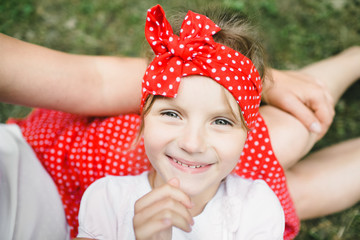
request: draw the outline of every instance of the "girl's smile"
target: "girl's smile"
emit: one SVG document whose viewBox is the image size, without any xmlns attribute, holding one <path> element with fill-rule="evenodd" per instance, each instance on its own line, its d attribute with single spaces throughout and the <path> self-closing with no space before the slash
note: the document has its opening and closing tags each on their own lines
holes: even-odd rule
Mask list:
<svg viewBox="0 0 360 240">
<path fill-rule="evenodd" d="M 197 75 L 183 78 L 176 98 L 159 97 L 154 100 L 153 104 L 144 119 L 144 142 L 147 155 L 155 170 L 154 187 L 160 186 L 176 176 L 180 182 L 180 188 L 192 198 L 200 198 L 202 203 L 207 202 L 216 192 L 221 181 L 231 172 L 238 162 L 247 135 L 247 131 L 241 121 L 239 107 L 233 96 L 220 85 L 210 78 Z"/>
<path fill-rule="evenodd" d="M 169 159 L 172 164 L 178 169 L 185 172 L 194 174 L 199 173 L 201 173 L 209 169 L 212 165 L 212 164 L 203 163 L 199 162 L 194 162 L 183 160 L 185 159 L 176 158 L 168 156 Z"/>
</svg>

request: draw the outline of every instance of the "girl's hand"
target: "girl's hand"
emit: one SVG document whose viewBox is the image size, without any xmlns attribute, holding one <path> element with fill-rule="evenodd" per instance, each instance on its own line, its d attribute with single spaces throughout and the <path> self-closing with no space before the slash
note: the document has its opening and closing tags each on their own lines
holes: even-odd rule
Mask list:
<svg viewBox="0 0 360 240">
<path fill-rule="evenodd" d="M 179 189 L 179 180 L 175 178 L 170 180 L 167 184 L 153 190 L 135 202 L 135 211 L 133 221 L 135 235 L 137 240 L 153 239 L 170 240 L 172 237 L 172 227 L 174 226 L 187 232 L 191 232 L 191 227 L 194 223 L 189 210 L 193 206 L 189 197 L 183 191 Z"/>
</svg>

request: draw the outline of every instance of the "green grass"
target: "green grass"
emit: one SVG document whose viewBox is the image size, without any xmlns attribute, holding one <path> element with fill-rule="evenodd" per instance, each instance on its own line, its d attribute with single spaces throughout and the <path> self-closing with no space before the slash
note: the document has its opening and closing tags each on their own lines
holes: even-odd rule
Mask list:
<svg viewBox="0 0 360 240">
<path fill-rule="evenodd" d="M 2 0 L 0 4 L 0 32 L 27 41 L 63 51 L 74 53 L 112 55 L 140 56 L 144 41 L 143 32 L 146 9 L 158 3 L 162 4 L 167 13 L 177 7 L 194 8 L 214 2 L 221 2 L 225 5 L 243 12 L 249 15 L 253 21 L 258 26 L 272 66 L 281 69 L 293 69 L 338 53 L 343 49 L 352 45 L 360 45 L 360 0 L 305 0 L 301 1 L 287 0 L 254 0 L 250 1 L 228 0 L 193 0 L 189 1 L 167 0 L 158 1 L 148 0 L 89 0 L 85 1 L 75 0 L 55 0 L 51 1 L 39 0 Z M 360 204 L 348 210 L 331 216 L 303 222 L 301 232 L 297 239 L 360 239 Z M 333 124 L 325 138 L 318 143 L 314 150 L 349 138 L 360 136 L 359 120 L 360 116 L 360 105 L 359 101 L 360 83 L 358 82 L 349 90 L 336 106 L 337 114 Z M 4 122 L 8 117 L 21 117 L 26 115 L 30 109 L 6 104 L 0 104 L 0 121 Z"/>
</svg>

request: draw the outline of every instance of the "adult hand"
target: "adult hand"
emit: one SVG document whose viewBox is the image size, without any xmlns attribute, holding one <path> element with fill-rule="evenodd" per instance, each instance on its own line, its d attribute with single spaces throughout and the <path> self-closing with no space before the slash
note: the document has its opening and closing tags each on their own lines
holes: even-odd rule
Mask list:
<svg viewBox="0 0 360 240">
<path fill-rule="evenodd" d="M 286 71 L 272 70 L 273 83 L 268 84 L 271 85 L 265 89 L 264 92 L 263 98 L 265 102 L 291 114 L 304 124 L 307 129 L 311 132 L 316 133 L 319 139 L 326 133 L 332 122 L 335 113 L 333 100 L 330 94 L 324 85 L 309 75 L 307 75 L 298 71 Z"/>
<path fill-rule="evenodd" d="M 175 178 L 171 180 L 166 184 L 153 190 L 135 202 L 135 212 L 133 220 L 133 224 L 136 238 L 138 240 L 149 239 L 172 240 L 172 227 L 174 226 L 187 232 L 191 232 L 191 226 L 194 222 L 189 210 L 192 206 L 191 200 L 183 191 L 179 189 L 179 180 Z"/>
</svg>

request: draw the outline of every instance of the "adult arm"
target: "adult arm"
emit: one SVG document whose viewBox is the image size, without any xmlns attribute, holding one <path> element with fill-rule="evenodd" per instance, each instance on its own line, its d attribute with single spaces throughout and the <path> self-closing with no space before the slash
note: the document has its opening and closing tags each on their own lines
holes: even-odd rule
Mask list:
<svg viewBox="0 0 360 240">
<path fill-rule="evenodd" d="M 146 60 L 141 58 L 127 58 L 77 55 L 65 53 L 28 43 L 0 34 L 0 101 L 34 107 L 40 107 L 87 115 L 112 115 L 123 113 L 138 112 L 140 100 L 141 79 L 146 67 Z"/>
<path fill-rule="evenodd" d="M 139 112 L 141 80 L 146 67 L 146 60 L 142 58 L 132 58 L 79 55 L 64 53 L 21 41 L 0 33 L 0 101 L 34 107 L 40 107 L 86 115 L 95 115 L 99 116 L 114 115 L 122 113 L 135 113 Z M 300 120 L 306 127 L 314 132 L 321 132 L 319 136 L 325 133 L 332 120 L 333 112 L 330 106 L 331 100 L 321 84 L 316 83 L 307 75 L 308 69 L 296 72 L 276 71 L 272 70 L 274 84 L 264 90 L 264 99 L 269 104 L 288 112 Z M 321 124 L 319 128 L 316 123 Z"/>
</svg>

